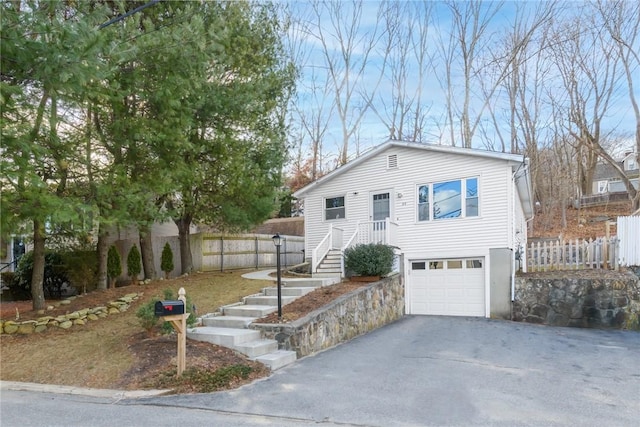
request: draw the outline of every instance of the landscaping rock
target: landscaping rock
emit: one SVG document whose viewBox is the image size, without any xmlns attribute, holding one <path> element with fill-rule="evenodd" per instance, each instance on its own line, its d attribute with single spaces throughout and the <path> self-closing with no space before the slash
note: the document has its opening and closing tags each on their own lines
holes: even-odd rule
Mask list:
<svg viewBox="0 0 640 427">
<path fill-rule="evenodd" d="M 69 320 L 62 322 L 59 325 L 60 328 L 63 329 L 69 329 L 73 324 L 73 322 Z"/>
</svg>

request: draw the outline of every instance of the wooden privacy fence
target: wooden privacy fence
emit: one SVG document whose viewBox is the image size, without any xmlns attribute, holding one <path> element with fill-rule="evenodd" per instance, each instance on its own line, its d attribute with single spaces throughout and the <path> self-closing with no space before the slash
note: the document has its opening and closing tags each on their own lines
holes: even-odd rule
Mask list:
<svg viewBox="0 0 640 427">
<path fill-rule="evenodd" d="M 247 268 L 276 268 L 276 249 L 272 240 L 272 235 L 252 234 L 221 234 L 198 233 L 190 235 L 190 244 L 194 271 L 220 271 Z M 170 274 L 171 278 L 179 276 L 181 271 L 180 248 L 178 236 L 153 236 L 152 241 L 155 269 L 159 277 L 163 276 L 160 266 L 161 262 L 161 254 L 165 243 L 169 243 L 173 253 L 174 271 Z M 304 237 L 294 236 L 282 236 L 281 255 L 281 266 L 285 267 L 302 263 L 304 259 Z M 118 280 L 127 280 L 126 259 L 129 251 L 133 245 L 139 246 L 139 239 L 124 239 L 113 242 L 121 255 L 123 272 Z"/>
<path fill-rule="evenodd" d="M 567 241 L 535 242 L 530 243 L 527 248 L 527 270 L 533 272 L 537 271 L 583 269 L 617 269 L 618 237 L 604 238 L 593 239 L 578 239 Z"/>
<path fill-rule="evenodd" d="M 202 271 L 225 270 L 226 269 L 276 267 L 276 250 L 271 235 L 251 234 L 241 234 L 227 235 L 202 233 L 200 239 L 192 242 L 192 250 L 194 267 Z M 297 236 L 282 236 L 282 241 L 280 255 L 281 267 L 299 264 L 304 261 L 304 238 Z"/>
</svg>

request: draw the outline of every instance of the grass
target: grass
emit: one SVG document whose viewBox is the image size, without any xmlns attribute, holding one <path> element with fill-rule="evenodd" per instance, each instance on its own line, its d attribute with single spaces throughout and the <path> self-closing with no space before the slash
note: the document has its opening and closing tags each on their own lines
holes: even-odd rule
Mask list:
<svg viewBox="0 0 640 427">
<path fill-rule="evenodd" d="M 68 331 L 58 330 L 49 330 L 44 333 L 19 336 L 1 335 L 0 344 L 0 376 L 1 380 L 102 388 L 113 388 L 123 376 L 136 362 L 129 348 L 130 338 L 144 330 L 135 314 L 140 306 L 154 297 L 162 298 L 164 289 L 172 289 L 175 295 L 180 287 L 184 287 L 187 294 L 196 306 L 199 314 L 215 311 L 219 306 L 240 301 L 242 297 L 259 292 L 261 288 L 271 285 L 270 281 L 243 279 L 240 272 L 200 273 L 168 281 L 155 281 L 150 284 L 138 286 L 136 290 L 144 291 L 144 295 L 126 312 L 93 322 L 81 327 L 74 327 Z"/>
</svg>

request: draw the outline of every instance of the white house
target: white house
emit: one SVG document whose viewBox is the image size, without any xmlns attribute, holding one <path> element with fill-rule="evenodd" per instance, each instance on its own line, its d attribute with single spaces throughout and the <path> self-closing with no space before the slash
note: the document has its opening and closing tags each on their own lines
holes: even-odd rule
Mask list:
<svg viewBox="0 0 640 427">
<path fill-rule="evenodd" d="M 389 141 L 297 191 L 293 196 L 304 201 L 305 229 L 305 249 L 315 275 L 344 274 L 341 254 L 346 248 L 359 243 L 383 243 L 395 246 L 400 256 L 400 271 L 405 276 L 406 292 L 406 313 L 413 314 L 509 317 L 512 298 L 514 274 L 518 266 L 520 250 L 527 244 L 527 221 L 533 217 L 532 193 L 527 159 L 519 155 L 437 145 Z"/>
</svg>

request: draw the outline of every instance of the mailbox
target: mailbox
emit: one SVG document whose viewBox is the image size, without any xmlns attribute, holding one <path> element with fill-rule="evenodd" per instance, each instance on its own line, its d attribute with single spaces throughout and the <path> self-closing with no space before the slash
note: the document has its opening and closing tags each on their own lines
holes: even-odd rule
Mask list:
<svg viewBox="0 0 640 427">
<path fill-rule="evenodd" d="M 174 301 L 159 301 L 155 303 L 155 315 L 160 317 L 163 316 L 179 315 L 185 313 L 185 307 L 183 301 L 179 300 Z"/>
</svg>

